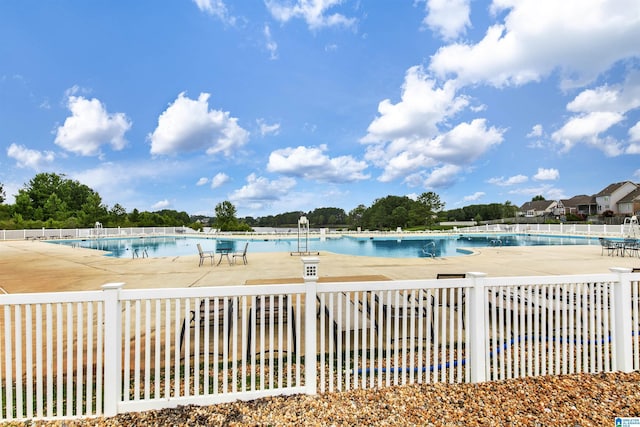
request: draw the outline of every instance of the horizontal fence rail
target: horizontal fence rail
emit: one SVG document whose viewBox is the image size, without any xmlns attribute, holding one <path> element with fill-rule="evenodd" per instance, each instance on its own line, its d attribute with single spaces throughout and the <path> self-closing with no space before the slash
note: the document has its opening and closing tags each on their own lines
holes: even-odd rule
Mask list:
<svg viewBox="0 0 640 427">
<path fill-rule="evenodd" d="M 124 238 L 132 236 L 185 234 L 203 236 L 223 236 L 233 234 L 252 236 L 273 235 L 273 234 L 294 236 L 297 232 L 290 229 L 280 229 L 274 228 L 267 231 L 260 227 L 256 227 L 256 231 L 250 232 L 223 232 L 213 229 L 203 232 L 199 232 L 187 227 L 95 227 L 88 228 L 54 229 L 44 228 L 38 229 L 0 230 L 0 240 L 14 240 L 63 239 L 78 239 L 112 237 L 119 237 Z M 635 236 L 638 232 L 638 226 L 628 224 L 583 224 L 519 223 L 511 224 L 490 224 L 474 226 L 460 225 L 444 231 L 437 231 L 437 233 L 515 233 L 524 234 L 533 233 L 583 236 L 587 237 L 598 236 L 624 237 Z M 320 236 L 328 234 L 349 235 L 361 235 L 362 231 L 339 231 L 327 229 L 313 229 L 310 233 Z M 389 231 L 366 230 L 363 234 L 378 235 L 392 235 L 403 234 L 403 230 Z M 434 232 L 429 230 L 407 232 L 411 234 L 423 234 L 427 235 Z"/>
<path fill-rule="evenodd" d="M 303 257 L 303 283 L 271 285 L 140 290 L 123 288 L 121 283 L 103 285 L 103 291 L 0 295 L 0 421 L 104 416 L 190 404 L 210 404 L 278 395 L 308 394 L 431 382 L 461 383 L 545 375 L 640 370 L 640 274 L 618 267 L 605 274 L 528 277 L 493 277 L 471 272 L 454 279 L 318 283 L 318 258 Z"/>
</svg>

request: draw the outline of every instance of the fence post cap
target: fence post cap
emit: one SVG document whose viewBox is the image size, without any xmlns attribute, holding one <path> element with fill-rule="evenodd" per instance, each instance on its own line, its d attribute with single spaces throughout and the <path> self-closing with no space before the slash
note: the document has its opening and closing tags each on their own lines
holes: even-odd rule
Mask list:
<svg viewBox="0 0 640 427">
<path fill-rule="evenodd" d="M 102 285 L 102 289 L 105 290 L 114 290 L 121 289 L 126 284 L 123 282 L 117 282 L 115 283 L 109 283 Z"/>
<path fill-rule="evenodd" d="M 487 275 L 487 273 L 481 272 L 467 272 L 466 274 L 471 277 L 481 278 L 482 277 L 486 277 Z"/>
<path fill-rule="evenodd" d="M 618 273 L 630 273 L 632 272 L 632 268 L 622 267 L 611 267 L 610 270 L 611 272 Z"/>
</svg>

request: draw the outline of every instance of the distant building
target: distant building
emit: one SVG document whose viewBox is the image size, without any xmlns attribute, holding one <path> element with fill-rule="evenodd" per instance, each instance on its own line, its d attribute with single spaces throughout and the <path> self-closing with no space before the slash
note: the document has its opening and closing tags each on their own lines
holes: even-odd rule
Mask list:
<svg viewBox="0 0 640 427">
<path fill-rule="evenodd" d="M 588 216 L 597 214 L 597 205 L 595 196 L 579 195 L 568 199 L 559 200 L 554 213 L 558 216 L 573 214 Z"/>
<path fill-rule="evenodd" d="M 541 200 L 532 201 L 526 202 L 520 207 L 519 212 L 519 216 L 530 217 L 536 217 L 550 215 L 554 215 L 554 210 L 558 204 L 558 201 Z"/>
<path fill-rule="evenodd" d="M 619 207 L 617 203 L 639 187 L 631 181 L 625 181 L 611 184 L 595 195 L 597 207 L 597 214 L 601 215 L 603 213 L 607 211 L 611 211 L 615 214 L 620 214 Z"/>
<path fill-rule="evenodd" d="M 638 214 L 640 211 L 640 186 L 634 190 L 629 193 L 617 202 L 617 210 L 619 214 L 624 215 L 632 216 Z"/>
</svg>

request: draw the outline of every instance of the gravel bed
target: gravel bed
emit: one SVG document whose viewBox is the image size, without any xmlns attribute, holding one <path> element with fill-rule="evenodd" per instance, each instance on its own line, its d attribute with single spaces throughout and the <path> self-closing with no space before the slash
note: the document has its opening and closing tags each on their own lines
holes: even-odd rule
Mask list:
<svg viewBox="0 0 640 427">
<path fill-rule="evenodd" d="M 640 372 L 626 373 L 583 374 L 537 377 L 476 384 L 418 384 L 308 396 L 302 395 L 261 399 L 249 402 L 239 402 L 202 407 L 196 406 L 184 406 L 173 409 L 124 414 L 115 417 L 67 421 L 14 423 L 9 425 L 20 426 L 209 426 L 277 425 L 373 425 L 396 426 L 418 425 L 423 426 L 613 426 L 615 417 L 640 417 Z"/>
</svg>

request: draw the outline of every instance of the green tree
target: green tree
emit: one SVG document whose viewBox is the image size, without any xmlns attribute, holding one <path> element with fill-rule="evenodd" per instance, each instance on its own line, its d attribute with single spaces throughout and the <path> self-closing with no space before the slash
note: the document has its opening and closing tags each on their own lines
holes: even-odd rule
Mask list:
<svg viewBox="0 0 640 427">
<path fill-rule="evenodd" d="M 45 203 L 43 209 L 44 217 L 48 219 L 62 220 L 66 217 L 67 209 L 66 204 L 61 200 L 55 192 L 50 195 L 48 199 Z"/>
<path fill-rule="evenodd" d="M 6 195 L 5 192 L 4 188 L 2 183 L 0 183 L 0 204 L 4 203 Z"/>
<path fill-rule="evenodd" d="M 83 225 L 86 226 L 93 226 L 97 222 L 104 222 L 107 215 L 107 207 L 102 204 L 102 199 L 97 193 L 93 193 L 87 198 L 86 202 L 82 205 L 82 209 L 79 216 Z"/>
<path fill-rule="evenodd" d="M 532 201 L 544 201 L 547 200 L 543 197 L 545 196 L 539 195 L 537 195 L 532 198 Z"/>
<path fill-rule="evenodd" d="M 126 209 L 117 203 L 109 210 L 109 217 L 111 225 L 119 226 L 123 225 L 126 219 L 127 215 Z"/>
<path fill-rule="evenodd" d="M 60 175 L 53 173 L 38 173 L 23 188 L 19 190 L 16 199 L 15 212 L 21 214 L 25 220 L 34 220 L 62 219 L 72 216 L 82 217 L 82 212 L 90 198 L 95 196 L 100 197 L 97 193 L 87 186 L 76 181 L 65 178 L 65 175 Z"/>
<path fill-rule="evenodd" d="M 223 231 L 252 231 L 251 227 L 245 223 L 238 220 L 236 216 L 236 208 L 230 201 L 225 201 L 216 205 L 215 210 L 215 227 Z"/>
<path fill-rule="evenodd" d="M 140 213 L 137 208 L 134 208 L 132 212 L 128 215 L 128 219 L 131 224 L 136 225 L 138 224 L 140 217 Z"/>
<path fill-rule="evenodd" d="M 435 222 L 437 218 L 437 214 L 444 209 L 445 203 L 441 201 L 440 196 L 433 192 L 426 192 L 417 197 L 417 201 L 424 209 L 424 219 L 427 225 L 431 225 Z"/>
</svg>

